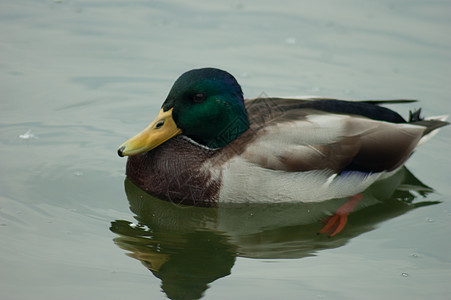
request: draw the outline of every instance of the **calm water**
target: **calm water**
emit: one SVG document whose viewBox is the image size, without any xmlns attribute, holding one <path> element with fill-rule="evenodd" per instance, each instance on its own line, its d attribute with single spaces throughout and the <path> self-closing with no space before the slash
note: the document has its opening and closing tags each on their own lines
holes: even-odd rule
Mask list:
<svg viewBox="0 0 451 300">
<path fill-rule="evenodd" d="M 0 147 L 0 287 L 2 299 L 187 299 L 370 299 L 449 299 L 451 274 L 451 199 L 449 146 L 451 139 L 451 128 L 445 128 L 433 139 L 418 150 L 400 173 L 366 192 L 365 207 L 351 215 L 348 227 L 334 239 L 315 235 L 321 226 L 318 221 L 331 206 L 294 205 L 229 207 L 215 209 L 185 208 L 151 198 L 124 179 L 125 160 L 117 157 L 116 147 L 144 127 L 156 114 L 174 80 L 185 70 L 203 66 L 224 68 L 238 77 L 247 98 L 264 94 L 272 96 L 315 95 L 346 98 L 419 98 L 425 115 L 450 114 L 449 97 L 451 90 L 451 1 L 352 1 L 345 4 L 334 1 L 288 1 L 274 6 L 271 1 L 197 1 L 195 5 L 179 1 L 18 1 L 0 2 Z M 411 106 L 396 104 L 394 108 L 405 114 Z"/>
</svg>

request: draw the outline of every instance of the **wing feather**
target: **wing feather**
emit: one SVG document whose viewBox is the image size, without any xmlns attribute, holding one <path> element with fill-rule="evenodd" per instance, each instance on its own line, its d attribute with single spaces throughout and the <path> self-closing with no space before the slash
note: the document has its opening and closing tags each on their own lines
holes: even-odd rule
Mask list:
<svg viewBox="0 0 451 300">
<path fill-rule="evenodd" d="M 266 127 L 256 132 L 256 139 L 249 144 L 243 155 L 247 160 L 265 168 L 293 172 L 326 169 L 339 173 L 344 170 L 355 170 L 369 172 L 389 171 L 399 167 L 407 160 L 422 137 L 425 127 L 405 123 L 399 124 L 373 120 L 367 118 L 321 112 L 302 117 L 295 122 L 290 115 L 290 121 L 279 122 L 275 119 Z"/>
</svg>

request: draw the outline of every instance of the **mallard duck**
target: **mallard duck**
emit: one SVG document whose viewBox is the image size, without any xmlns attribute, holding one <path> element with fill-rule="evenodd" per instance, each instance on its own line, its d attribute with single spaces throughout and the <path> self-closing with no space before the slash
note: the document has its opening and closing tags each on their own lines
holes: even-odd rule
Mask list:
<svg viewBox="0 0 451 300">
<path fill-rule="evenodd" d="M 185 72 L 176 80 L 155 120 L 143 131 L 120 146 L 118 150 L 119 156 L 129 156 L 126 169 L 127 177 L 140 188 L 158 198 L 183 204 L 203 206 L 215 206 L 220 203 L 291 202 L 318 202 L 336 198 L 350 197 L 348 202 L 324 225 L 323 232 L 336 234 L 346 222 L 346 216 L 360 200 L 362 191 L 376 181 L 390 176 L 403 165 L 417 147 L 441 127 L 448 124 L 442 117 L 424 119 L 420 115 L 420 110 L 410 113 L 409 122 L 395 112 L 380 105 L 392 103 L 407 103 L 415 100 L 380 100 L 349 101 L 325 98 L 257 98 L 244 101 L 242 89 L 234 77 L 226 71 L 214 68 L 201 68 Z"/>
</svg>

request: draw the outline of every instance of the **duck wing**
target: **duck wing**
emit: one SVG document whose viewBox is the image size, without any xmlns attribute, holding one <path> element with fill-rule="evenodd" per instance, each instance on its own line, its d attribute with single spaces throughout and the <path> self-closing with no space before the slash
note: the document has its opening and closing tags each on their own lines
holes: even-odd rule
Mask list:
<svg viewBox="0 0 451 300">
<path fill-rule="evenodd" d="M 308 99 L 258 98 L 246 102 L 251 124 L 250 130 L 253 134 L 253 139 L 242 154 L 249 162 L 264 168 L 283 171 L 294 172 L 317 170 L 328 170 L 338 173 L 345 171 L 379 172 L 394 170 L 403 164 L 410 156 L 422 137 L 431 130 L 449 124 L 443 121 L 422 119 L 418 116 L 413 122 L 408 122 L 397 113 L 378 104 L 411 102 L 414 100 L 366 100 L 358 102 L 324 98 Z"/>
</svg>

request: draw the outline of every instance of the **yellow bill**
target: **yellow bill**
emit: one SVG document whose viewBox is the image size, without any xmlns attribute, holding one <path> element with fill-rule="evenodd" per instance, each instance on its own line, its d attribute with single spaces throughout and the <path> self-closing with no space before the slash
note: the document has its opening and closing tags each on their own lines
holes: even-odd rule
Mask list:
<svg viewBox="0 0 451 300">
<path fill-rule="evenodd" d="M 165 112 L 162 108 L 158 115 L 152 123 L 148 127 L 138 134 L 121 145 L 118 150 L 118 156 L 127 156 L 134 155 L 149 151 L 175 136 L 182 133 L 181 129 L 178 128 L 173 119 L 172 114 L 173 108 Z"/>
</svg>

